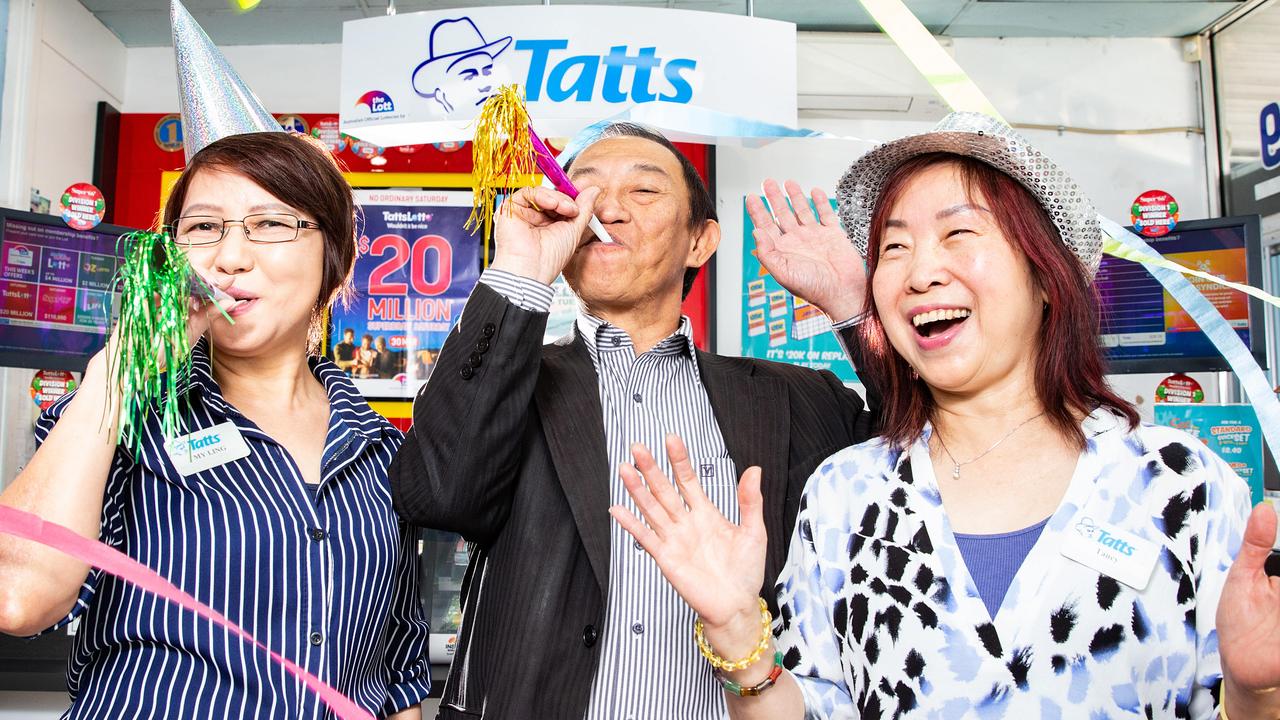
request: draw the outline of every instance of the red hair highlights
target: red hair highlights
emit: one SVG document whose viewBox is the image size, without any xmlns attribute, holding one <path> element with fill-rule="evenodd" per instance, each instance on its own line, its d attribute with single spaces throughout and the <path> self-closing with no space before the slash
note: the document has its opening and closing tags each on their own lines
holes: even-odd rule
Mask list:
<svg viewBox="0 0 1280 720">
<path fill-rule="evenodd" d="M 1140 421 L 1133 406 L 1113 392 L 1104 380 L 1105 362 L 1098 340 L 1099 328 L 1098 295 L 1082 264 L 1060 238 L 1060 234 L 1038 201 L 1017 181 L 977 159 L 947 153 L 931 153 L 912 158 L 898 167 L 886 182 L 873 212 L 867 257 L 869 275 L 865 305 L 873 311 L 861 327 L 866 357 L 864 361 L 867 371 L 880 379 L 884 400 L 882 423 L 885 438 L 900 447 L 916 440 L 936 408 L 931 393 L 923 381 L 913 377 L 912 369 L 890 344 L 875 306 L 872 285 L 878 262 L 878 248 L 890 213 L 910 180 L 925 169 L 942 163 L 957 166 L 968 195 L 982 194 L 1004 236 L 1027 258 L 1035 284 L 1044 292 L 1048 302 L 1040 329 L 1035 371 L 1036 392 L 1052 425 L 1082 449 L 1086 442 L 1077 417 L 1103 406 L 1125 417 L 1132 428 Z"/>
</svg>

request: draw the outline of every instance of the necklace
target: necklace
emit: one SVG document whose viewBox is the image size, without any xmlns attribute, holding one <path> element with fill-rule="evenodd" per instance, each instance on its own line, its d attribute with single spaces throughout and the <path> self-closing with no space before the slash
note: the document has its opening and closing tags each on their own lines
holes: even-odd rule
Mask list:
<svg viewBox="0 0 1280 720">
<path fill-rule="evenodd" d="M 953 479 L 959 480 L 961 467 L 977 461 L 996 449 L 1000 445 L 1022 427 L 1046 413 L 1042 412 L 1020 423 L 992 445 L 988 449 L 977 456 L 965 462 L 957 462 L 947 448 L 940 432 L 935 429 L 935 434 L 938 438 L 940 444 L 953 466 L 952 475 Z"/>
</svg>

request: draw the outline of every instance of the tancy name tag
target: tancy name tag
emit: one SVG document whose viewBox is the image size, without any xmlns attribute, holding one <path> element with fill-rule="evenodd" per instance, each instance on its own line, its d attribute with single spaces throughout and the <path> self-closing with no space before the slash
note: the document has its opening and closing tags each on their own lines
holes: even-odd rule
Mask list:
<svg viewBox="0 0 1280 720">
<path fill-rule="evenodd" d="M 1079 517 L 1066 529 L 1062 553 L 1066 557 L 1098 572 L 1107 575 L 1137 591 L 1142 591 L 1148 583 L 1159 555 L 1159 545 L 1133 534 L 1106 524 L 1096 523 L 1089 517 Z"/>
<path fill-rule="evenodd" d="M 182 476 L 189 476 L 248 456 L 250 451 L 242 435 L 233 422 L 228 421 L 221 424 L 170 440 L 165 445 L 166 452 Z"/>
</svg>

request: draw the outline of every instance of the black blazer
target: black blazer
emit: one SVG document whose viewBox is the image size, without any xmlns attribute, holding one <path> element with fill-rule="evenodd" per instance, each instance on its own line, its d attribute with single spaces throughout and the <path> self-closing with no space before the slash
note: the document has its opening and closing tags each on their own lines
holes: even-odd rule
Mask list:
<svg viewBox="0 0 1280 720">
<path fill-rule="evenodd" d="M 542 346 L 547 314 L 523 311 L 481 283 L 469 298 L 460 323 L 443 347 L 432 376 L 414 403 L 414 425 L 390 469 L 395 507 L 410 523 L 462 534 L 474 553 L 463 583 L 463 622 L 438 717 L 444 720 L 472 718 L 582 719 L 598 663 L 609 570 L 609 468 L 596 373 L 583 340 L 576 334 L 552 345 Z M 753 465 L 762 466 L 768 546 L 765 584 L 760 590 L 776 613 L 774 583 L 784 563 L 803 485 L 824 458 L 873 435 L 874 419 L 857 394 L 828 373 L 752 359 L 697 352 L 700 373 L 737 473 Z"/>
</svg>

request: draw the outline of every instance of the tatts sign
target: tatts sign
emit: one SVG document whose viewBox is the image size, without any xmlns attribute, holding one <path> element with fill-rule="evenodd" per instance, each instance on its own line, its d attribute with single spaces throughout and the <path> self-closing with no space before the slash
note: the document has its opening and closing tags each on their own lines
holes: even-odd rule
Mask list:
<svg viewBox="0 0 1280 720">
<path fill-rule="evenodd" d="M 525 89 L 530 111 L 541 136 L 568 136 L 587 125 L 639 104 L 698 107 L 793 127 L 796 122 L 795 26 L 789 23 L 718 13 L 642 8 L 590 6 L 520 6 L 461 9 L 403 14 L 345 22 L 344 28 L 341 97 L 341 131 L 383 147 L 470 139 L 479 106 L 503 84 L 518 83 Z"/>
</svg>

